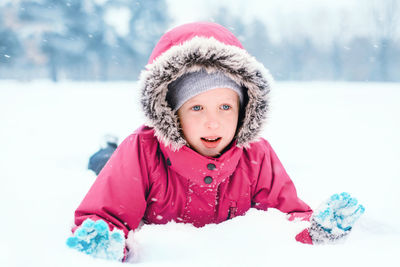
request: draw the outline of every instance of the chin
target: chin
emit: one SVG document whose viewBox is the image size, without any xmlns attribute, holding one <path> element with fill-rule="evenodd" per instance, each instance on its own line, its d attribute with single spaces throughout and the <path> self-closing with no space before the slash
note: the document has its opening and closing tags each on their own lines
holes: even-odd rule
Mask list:
<svg viewBox="0 0 400 267">
<path fill-rule="evenodd" d="M 217 157 L 221 155 L 221 152 L 222 150 L 205 151 L 199 150 L 195 150 L 199 153 L 204 156 L 213 157 Z"/>
<path fill-rule="evenodd" d="M 219 151 L 218 153 L 214 153 L 206 155 L 207 156 L 212 157 L 216 157 L 220 156 L 220 155 Z"/>
</svg>

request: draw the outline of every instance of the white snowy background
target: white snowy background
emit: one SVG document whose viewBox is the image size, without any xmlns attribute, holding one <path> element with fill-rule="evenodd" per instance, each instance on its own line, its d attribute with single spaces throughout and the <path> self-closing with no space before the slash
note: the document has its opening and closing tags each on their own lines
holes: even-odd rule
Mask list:
<svg viewBox="0 0 400 267">
<path fill-rule="evenodd" d="M 400 88 L 399 84 L 381 83 L 333 83 L 311 82 L 286 83 L 276 82 L 271 95 L 271 111 L 263 136 L 270 141 L 294 182 L 301 198 L 314 208 L 331 194 L 344 191 L 351 193 L 366 207 L 366 212 L 356 225 L 346 242 L 337 245 L 311 246 L 295 242 L 294 236 L 306 226 L 306 222 L 287 222 L 285 215 L 275 210 L 264 212 L 251 210 L 245 215 L 218 225 L 209 225 L 198 229 L 188 225 L 172 223 L 165 225 L 146 225 L 134 234 L 135 265 L 141 266 L 397 266 L 400 246 L 399 213 L 400 189 Z M 89 156 L 98 150 L 103 135 L 109 133 L 117 135 L 122 139 L 143 123 L 136 83 L 88 83 L 66 82 L 56 84 L 42 81 L 23 83 L 0 80 L 0 203 L 1 207 L 0 266 L 42 267 L 67 266 L 122 266 L 121 263 L 96 260 L 67 248 L 65 241 L 70 234 L 74 211 L 95 179 L 95 175 L 86 169 Z"/>
</svg>

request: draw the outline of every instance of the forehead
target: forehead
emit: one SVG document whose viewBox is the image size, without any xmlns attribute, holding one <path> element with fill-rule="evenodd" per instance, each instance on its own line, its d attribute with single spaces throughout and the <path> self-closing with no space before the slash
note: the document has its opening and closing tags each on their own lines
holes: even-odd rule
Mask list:
<svg viewBox="0 0 400 267">
<path fill-rule="evenodd" d="M 205 92 L 199 94 L 189 99 L 185 104 L 188 103 L 199 101 L 213 102 L 216 101 L 231 101 L 235 102 L 239 100 L 239 96 L 238 95 L 234 90 L 227 88 L 215 88 L 217 89 L 212 89 Z"/>
</svg>

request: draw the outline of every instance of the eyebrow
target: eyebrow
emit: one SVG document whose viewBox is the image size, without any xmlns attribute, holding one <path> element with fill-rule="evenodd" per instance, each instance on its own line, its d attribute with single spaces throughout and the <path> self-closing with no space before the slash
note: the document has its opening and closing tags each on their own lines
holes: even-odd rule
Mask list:
<svg viewBox="0 0 400 267">
<path fill-rule="evenodd" d="M 230 100 L 234 102 L 239 101 L 239 99 L 231 97 L 229 97 L 225 99 Z"/>
<path fill-rule="evenodd" d="M 239 104 L 240 100 L 235 98 L 230 97 L 226 98 L 220 102 L 227 102 L 232 103 Z"/>
<path fill-rule="evenodd" d="M 221 105 L 228 104 L 232 106 L 240 106 L 240 105 L 239 101 L 235 101 L 235 100 L 228 101 L 224 100 L 225 101 L 222 101 L 217 104 L 218 106 Z M 187 102 L 188 106 L 204 105 L 203 104 L 205 103 L 203 102 L 201 103 L 197 101 L 189 102 L 189 101 Z M 206 104 L 209 102 L 205 102 Z"/>
</svg>

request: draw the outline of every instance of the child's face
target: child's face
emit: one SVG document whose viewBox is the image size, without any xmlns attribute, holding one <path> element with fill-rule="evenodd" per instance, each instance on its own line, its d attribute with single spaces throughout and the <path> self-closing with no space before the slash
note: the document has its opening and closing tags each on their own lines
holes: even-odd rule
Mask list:
<svg viewBox="0 0 400 267">
<path fill-rule="evenodd" d="M 178 115 L 184 136 L 186 140 L 192 148 L 202 155 L 214 157 L 219 155 L 227 145 L 229 145 L 235 135 L 238 121 L 239 109 L 239 98 L 236 92 L 227 88 L 219 88 L 210 90 L 193 97 L 184 103 L 178 110 Z"/>
</svg>

